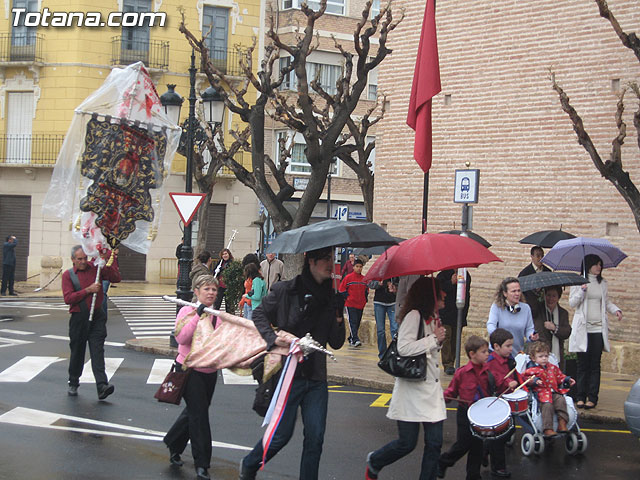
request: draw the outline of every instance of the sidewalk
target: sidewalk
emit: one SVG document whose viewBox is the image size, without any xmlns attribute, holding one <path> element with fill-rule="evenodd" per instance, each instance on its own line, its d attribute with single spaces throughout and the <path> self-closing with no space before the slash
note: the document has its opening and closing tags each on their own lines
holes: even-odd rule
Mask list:
<svg viewBox="0 0 640 480">
<path fill-rule="evenodd" d="M 373 388 L 386 392 L 391 392 L 393 388 L 393 378 L 385 373 L 377 367 L 377 347 L 366 345 L 358 349 L 353 349 L 346 346 L 335 352 L 337 362 L 328 361 L 329 381 L 342 384 Z M 578 410 L 581 418 L 604 423 L 621 423 L 626 425 L 624 414 L 624 403 L 631 388 L 637 380 L 636 376 L 602 372 L 600 399 L 597 407 L 591 410 Z M 175 295 L 175 284 L 155 284 L 143 282 L 124 282 L 112 286 L 109 292 L 110 296 L 152 296 Z M 133 339 L 126 342 L 126 347 L 159 355 L 175 356 L 178 352 L 169 346 L 168 339 Z M 39 285 L 20 282 L 15 285 L 19 296 L 14 298 L 23 298 L 62 297 L 62 291 L 34 291 Z M 441 381 L 444 389 L 453 377 L 445 375 L 441 370 Z"/>
</svg>

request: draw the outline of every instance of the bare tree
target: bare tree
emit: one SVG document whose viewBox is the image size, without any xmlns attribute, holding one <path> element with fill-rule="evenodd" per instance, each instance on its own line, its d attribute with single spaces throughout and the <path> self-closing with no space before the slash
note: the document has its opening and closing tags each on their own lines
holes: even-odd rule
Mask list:
<svg viewBox="0 0 640 480">
<path fill-rule="evenodd" d="M 201 54 L 202 67 L 211 85 L 220 90 L 227 108 L 245 123 L 247 127 L 229 132 L 234 139 L 228 147 L 221 141 L 214 142 L 214 137 L 222 138 L 222 131 L 208 132 L 209 140 L 208 145 L 213 159 L 232 170 L 238 180 L 253 190 L 268 212 L 278 233 L 307 224 L 324 188 L 328 172 L 334 159 L 340 158 L 357 173 L 367 208 L 368 217 L 372 218 L 373 174 L 368 167 L 368 157 L 376 144 L 366 145 L 367 130 L 380 119 L 385 110 L 381 107 L 378 117 L 374 117 L 375 106 L 359 119 L 354 113 L 367 83 L 368 74 L 380 64 L 391 51 L 387 47 L 387 38 L 402 19 L 394 20 L 389 2 L 374 18 L 370 19 L 371 0 L 367 2 L 353 34 L 355 54 L 350 53 L 334 38 L 335 47 L 345 60 L 342 74 L 336 83 L 335 94 L 328 93 L 328 86 L 321 85 L 317 77 L 309 78 L 306 66 L 309 55 L 319 47 L 314 24 L 325 12 L 327 0 L 321 0 L 318 11 L 311 10 L 304 2 L 300 8 L 306 19 L 306 25 L 296 36 L 294 45 L 283 42 L 275 29 L 274 11 L 270 13 L 270 24 L 264 58 L 258 72 L 254 73 L 252 57 L 256 42 L 248 50 L 242 61 L 243 79 L 239 82 L 229 77 L 210 60 L 204 38 L 198 38 L 185 26 L 184 18 L 179 28 L 194 49 Z M 295 191 L 285 175 L 292 149 L 282 140 L 279 147 L 279 158 L 273 159 L 265 150 L 264 127 L 267 116 L 294 131 L 302 134 L 306 145 L 305 154 L 311 170 L 308 183 L 294 214 L 287 210 L 285 202 L 291 199 Z M 251 152 L 252 169 L 247 169 L 234 158 L 238 152 Z M 292 71 L 296 78 L 297 92 L 281 91 L 281 87 Z M 281 51 L 291 59 L 287 66 L 280 68 Z M 251 103 L 246 98 L 251 86 L 257 93 L 256 100 Z M 378 49 L 372 52 L 371 39 L 375 35 L 378 39 Z"/>
<path fill-rule="evenodd" d="M 585 128 L 581 117 L 571 104 L 568 96 L 558 84 L 552 72 L 551 79 L 553 89 L 558 93 L 562 109 L 568 114 L 579 142 L 585 149 L 590 156 L 595 166 L 602 176 L 611 182 L 629 205 L 636 221 L 637 228 L 640 232 L 640 193 L 622 164 L 622 146 L 626 137 L 626 123 L 622 120 L 625 107 L 624 101 L 626 93 L 630 91 L 639 102 L 639 106 L 634 115 L 634 123 L 638 145 L 640 149 L 640 90 L 637 83 L 633 82 L 623 88 L 619 96 L 615 117 L 618 133 L 612 142 L 612 148 L 608 159 L 604 161 L 597 150 Z M 601 16 L 609 21 L 624 46 L 632 50 L 636 57 L 640 60 L 640 42 L 635 33 L 625 33 L 615 17 L 608 7 L 606 0 L 595 0 Z"/>
</svg>

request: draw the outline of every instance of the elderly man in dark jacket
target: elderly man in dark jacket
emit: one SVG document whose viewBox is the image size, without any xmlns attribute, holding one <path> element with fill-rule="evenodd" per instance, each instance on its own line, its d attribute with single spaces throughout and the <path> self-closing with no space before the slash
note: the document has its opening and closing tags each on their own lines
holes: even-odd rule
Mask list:
<svg viewBox="0 0 640 480">
<path fill-rule="evenodd" d="M 17 238 L 12 235 L 8 235 L 3 246 L 2 282 L 1 283 L 1 294 L 5 296 L 8 288 L 9 295 L 17 295 L 14 291 L 14 283 L 16 260 L 15 248 L 17 245 Z"/>
<path fill-rule="evenodd" d="M 331 247 L 307 252 L 302 273 L 291 280 L 276 283 L 270 292 L 253 312 L 253 320 L 258 330 L 267 343 L 268 351 L 274 346 L 276 341 L 275 327 L 301 337 L 308 333 L 323 346 L 329 344 L 332 349 L 340 349 L 345 342 L 345 327 L 343 319 L 343 301 L 332 289 L 333 255 Z M 328 396 L 326 355 L 317 352 L 312 354 L 297 368 L 283 415 L 266 455 L 266 462 L 288 443 L 294 431 L 298 407 L 300 407 L 304 431 L 304 439 L 299 479 L 317 480 L 326 423 Z M 250 453 L 241 461 L 240 480 L 254 479 L 262 463 L 263 451 L 261 438 Z"/>
</svg>

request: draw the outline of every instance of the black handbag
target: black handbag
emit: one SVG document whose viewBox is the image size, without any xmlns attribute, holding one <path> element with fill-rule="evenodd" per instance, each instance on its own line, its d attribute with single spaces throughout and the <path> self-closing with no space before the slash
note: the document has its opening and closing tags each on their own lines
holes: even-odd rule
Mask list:
<svg viewBox="0 0 640 480">
<path fill-rule="evenodd" d="M 395 377 L 425 380 L 427 371 L 427 361 L 425 353 L 414 356 L 402 356 L 398 353 L 397 342 L 397 333 L 392 340 L 384 354 L 377 365 L 384 371 Z M 424 338 L 424 321 L 421 316 L 417 339 Z"/>
<path fill-rule="evenodd" d="M 252 362 L 251 366 L 253 378 L 259 383 L 254 400 L 252 408 L 260 417 L 265 417 L 274 394 L 282 372 L 282 368 L 268 379 L 265 382 L 263 378 L 265 357 L 264 355 Z"/>
<path fill-rule="evenodd" d="M 182 398 L 190 370 L 191 369 L 183 370 L 177 367 L 177 363 L 174 362 L 169 372 L 158 389 L 154 396 L 159 402 L 169 403 L 179 405 Z"/>
</svg>

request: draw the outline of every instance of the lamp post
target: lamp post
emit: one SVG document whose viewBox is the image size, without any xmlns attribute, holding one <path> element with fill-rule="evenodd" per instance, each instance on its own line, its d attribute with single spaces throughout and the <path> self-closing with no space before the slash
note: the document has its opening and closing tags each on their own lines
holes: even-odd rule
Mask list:
<svg viewBox="0 0 640 480">
<path fill-rule="evenodd" d="M 196 118 L 195 109 L 197 99 L 195 89 L 196 78 L 195 53 L 192 49 L 189 71 L 190 82 L 189 101 L 189 112 L 182 135 L 186 135 L 185 148 L 186 165 L 185 174 L 185 193 L 192 193 L 193 173 L 194 138 L 196 134 L 196 129 L 201 128 Z M 189 276 L 191 270 L 193 257 L 192 240 L 192 225 L 184 225 L 184 240 L 180 250 L 180 256 L 178 260 L 178 276 L 176 293 L 178 298 L 187 301 L 191 301 L 193 293 L 191 289 L 191 282 Z M 205 118 L 208 123 L 221 123 L 224 112 L 224 105 L 221 94 L 211 86 L 202 94 L 202 101 L 205 112 Z M 181 106 L 184 100 L 175 90 L 175 85 L 167 85 L 168 91 L 161 96 L 160 100 L 168 117 L 177 124 L 179 124 Z M 172 334 L 171 345 L 176 346 L 175 339 Z"/>
</svg>

